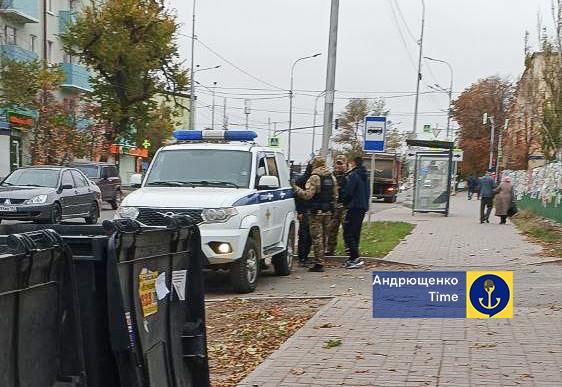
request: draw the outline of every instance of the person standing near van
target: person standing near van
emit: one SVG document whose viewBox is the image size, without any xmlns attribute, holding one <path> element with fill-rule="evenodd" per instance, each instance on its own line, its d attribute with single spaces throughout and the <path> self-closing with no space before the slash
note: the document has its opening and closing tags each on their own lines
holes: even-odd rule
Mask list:
<svg viewBox="0 0 562 387">
<path fill-rule="evenodd" d="M 348 259 L 345 263 L 345 267 L 351 269 L 360 267 L 365 263 L 358 257 L 360 256 L 359 247 L 361 231 L 364 218 L 366 213 L 369 209 L 370 194 L 370 190 L 367 173 L 361 157 L 356 157 L 350 162 L 351 171 L 348 173 L 346 183 L 343 200 L 347 210 L 343 226 L 344 232 L 344 238 L 346 249 L 349 255 Z"/>
<path fill-rule="evenodd" d="M 324 272 L 325 243 L 327 234 L 328 235 L 330 223 L 338 193 L 337 182 L 326 166 L 326 160 L 322 157 L 315 157 L 313 161 L 313 169 L 310 177 L 306 183 L 304 189 L 294 185 L 293 188 L 297 196 L 307 201 L 309 217 L 310 231 L 314 256 L 313 266 L 308 269 L 312 272 Z"/>
<path fill-rule="evenodd" d="M 311 250 L 311 241 L 309 224 L 308 201 L 296 196 L 295 202 L 298 220 L 299 220 L 298 243 L 298 255 L 299 263 L 304 267 L 307 263 L 309 254 Z M 306 183 L 310 177 L 312 172 L 312 159 L 307 165 L 303 175 L 296 179 L 295 185 L 301 188 L 305 188 Z"/>
<path fill-rule="evenodd" d="M 333 216 L 331 221 L 329 233 L 327 237 L 327 248 L 326 255 L 331 256 L 335 255 L 336 245 L 337 247 L 340 226 L 341 226 L 345 217 L 346 209 L 343 203 L 343 192 L 345 188 L 347 168 L 347 159 L 345 155 L 338 155 L 335 162 L 333 174 L 338 184 L 338 197 L 336 202 Z"/>
</svg>

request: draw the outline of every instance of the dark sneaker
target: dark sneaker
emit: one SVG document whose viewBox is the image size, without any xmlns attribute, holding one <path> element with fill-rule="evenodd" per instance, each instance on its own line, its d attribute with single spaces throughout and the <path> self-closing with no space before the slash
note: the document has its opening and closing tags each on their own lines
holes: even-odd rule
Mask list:
<svg viewBox="0 0 562 387">
<path fill-rule="evenodd" d="M 315 264 L 314 266 L 310 267 L 308 271 L 311 272 L 324 272 L 324 268 L 323 265 L 319 264 Z"/>
<path fill-rule="evenodd" d="M 362 267 L 364 265 L 364 261 L 358 258 L 359 259 L 352 260 L 348 260 L 346 263 L 345 268 L 349 269 L 353 269 Z"/>
</svg>

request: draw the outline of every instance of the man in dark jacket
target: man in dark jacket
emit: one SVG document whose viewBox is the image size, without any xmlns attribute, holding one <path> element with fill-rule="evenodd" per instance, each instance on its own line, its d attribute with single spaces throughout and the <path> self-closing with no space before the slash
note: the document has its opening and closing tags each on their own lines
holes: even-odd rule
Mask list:
<svg viewBox="0 0 562 387">
<path fill-rule="evenodd" d="M 480 223 L 489 223 L 489 217 L 493 207 L 494 191 L 496 184 L 495 180 L 492 176 L 494 169 L 490 169 L 487 174 L 479 179 L 480 193 L 481 200 L 480 207 Z"/>
<path fill-rule="evenodd" d="M 350 269 L 361 267 L 364 263 L 359 257 L 359 247 L 362 224 L 366 213 L 369 209 L 370 194 L 370 190 L 367 173 L 361 157 L 356 157 L 350 162 L 351 171 L 348 173 L 343 198 L 347 211 L 343 225 L 345 246 L 350 258 L 345 262 L 345 267 Z"/>
<path fill-rule="evenodd" d="M 307 201 L 297 196 L 296 195 L 295 200 L 297 215 L 299 221 L 298 242 L 298 258 L 301 265 L 305 266 L 307 263 L 311 248 L 311 241 L 309 225 L 309 218 Z M 306 183 L 310 177 L 313 168 L 312 161 L 309 162 L 303 175 L 296 179 L 295 185 L 301 188 L 305 188 Z"/>
</svg>

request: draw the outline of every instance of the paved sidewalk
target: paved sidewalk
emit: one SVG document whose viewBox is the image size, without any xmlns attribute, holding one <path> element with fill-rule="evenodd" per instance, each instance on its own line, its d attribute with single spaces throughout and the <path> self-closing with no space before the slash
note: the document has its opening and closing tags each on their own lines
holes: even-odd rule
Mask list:
<svg viewBox="0 0 562 387">
<path fill-rule="evenodd" d="M 239 385 L 244 387 L 371 386 L 562 386 L 562 264 L 530 265 L 550 258 L 536 256 L 540 248 L 526 241 L 511 225 L 479 224 L 477 217 L 479 202 L 458 197 L 453 200 L 451 217 L 429 214 L 417 214 L 413 218 L 409 209 L 397 207 L 377 214 L 377 220 L 405 220 L 418 224 L 413 233 L 385 259 L 406 263 L 431 265 L 432 269 L 465 270 L 483 267 L 513 270 L 515 275 L 515 317 L 509 320 L 427 319 L 371 319 L 371 300 L 367 293 L 334 299 L 247 378 Z M 324 348 L 327 340 L 341 340 L 341 345 L 330 349 Z"/>
</svg>

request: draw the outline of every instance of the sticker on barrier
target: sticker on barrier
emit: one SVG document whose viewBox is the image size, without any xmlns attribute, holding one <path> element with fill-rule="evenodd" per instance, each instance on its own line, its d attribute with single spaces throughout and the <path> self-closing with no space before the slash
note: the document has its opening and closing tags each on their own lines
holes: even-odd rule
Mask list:
<svg viewBox="0 0 562 387">
<path fill-rule="evenodd" d="M 144 318 L 154 314 L 158 312 L 157 296 L 156 291 L 156 281 L 158 277 L 158 272 L 154 272 L 150 271 L 144 268 L 139 275 L 139 297 L 140 297 L 143 314 Z"/>
</svg>

